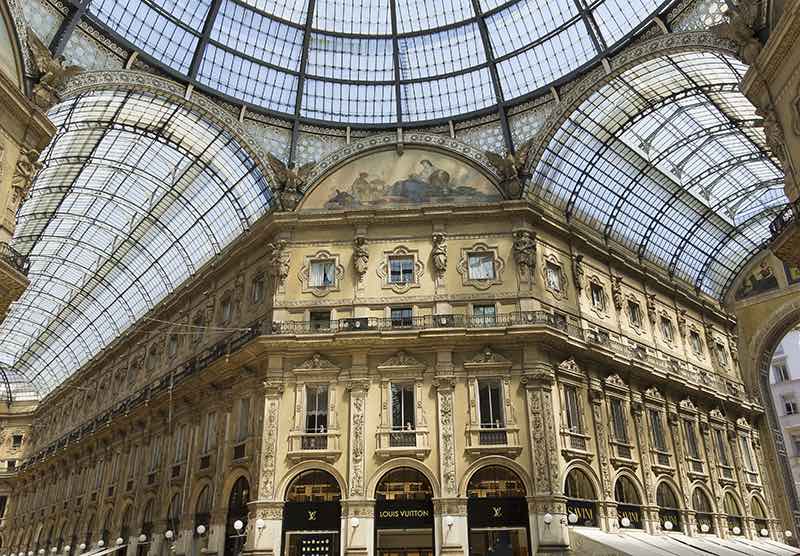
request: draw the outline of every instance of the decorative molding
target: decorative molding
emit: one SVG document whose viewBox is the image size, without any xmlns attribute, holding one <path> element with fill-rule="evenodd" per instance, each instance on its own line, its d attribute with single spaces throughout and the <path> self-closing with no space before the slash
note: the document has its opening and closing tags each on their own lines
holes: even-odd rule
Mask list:
<svg viewBox="0 0 800 556">
<path fill-rule="evenodd" d="M 326 297 L 329 293 L 340 291 L 344 274 L 344 268 L 341 264 L 339 255 L 326 250 L 319 250 L 315 254 L 305 256 L 303 266 L 298 274 L 298 278 L 301 284 L 303 293 L 310 293 L 317 297 Z M 335 281 L 333 285 L 328 287 L 310 285 L 310 273 L 311 265 L 315 262 L 322 262 L 329 261 L 333 262 L 335 270 Z"/>
<path fill-rule="evenodd" d="M 556 300 L 563 300 L 568 298 L 568 281 L 567 276 L 563 269 L 563 266 L 558 256 L 552 253 L 547 253 L 543 255 L 543 263 L 541 267 L 541 273 L 545 291 L 549 292 Z M 558 270 L 560 283 L 560 290 L 556 289 L 549 284 L 548 277 L 548 264 L 555 266 Z"/>
<path fill-rule="evenodd" d="M 440 477 L 443 497 L 457 496 L 456 467 L 454 430 L 454 397 L 452 387 L 437 387 L 437 402 L 439 445 L 439 455 Z"/>
<path fill-rule="evenodd" d="M 376 271 L 381 280 L 381 289 L 389 289 L 398 294 L 403 294 L 407 292 L 411 289 L 420 287 L 425 267 L 419 256 L 419 251 L 400 245 L 389 251 L 384 251 L 384 256 Z M 414 281 L 412 282 L 393 283 L 389 281 L 390 275 L 389 260 L 395 257 L 413 257 Z"/>
<path fill-rule="evenodd" d="M 424 370 L 427 366 L 403 350 L 400 350 L 394 355 L 382 363 L 378 365 L 378 370 L 385 370 L 403 368 L 421 369 Z"/>
<path fill-rule="evenodd" d="M 350 389 L 351 422 L 350 427 L 351 448 L 350 459 L 350 497 L 358 498 L 364 496 L 365 475 L 365 421 L 366 399 L 366 389 Z"/>
<path fill-rule="evenodd" d="M 468 361 L 464 363 L 464 368 L 491 367 L 511 368 L 512 363 L 511 361 L 502 355 L 494 351 L 491 347 L 487 345 L 479 352 Z"/>
<path fill-rule="evenodd" d="M 499 255 L 498 246 L 490 246 L 483 242 L 479 242 L 469 247 L 461 248 L 461 257 L 457 266 L 457 270 L 462 278 L 462 285 L 474 287 L 479 290 L 485 290 L 494 285 L 502 285 L 502 274 L 505 267 L 505 262 Z M 474 279 L 469 276 L 469 267 L 468 269 L 469 256 L 474 254 L 491 254 L 493 261 L 494 277 L 487 279 Z"/>
<path fill-rule="evenodd" d="M 628 387 L 627 385 L 618 374 L 614 373 L 605 378 L 604 382 L 607 385 L 615 386 L 621 388 L 627 389 Z"/>
<path fill-rule="evenodd" d="M 300 365 L 297 369 L 306 371 L 311 370 L 339 370 L 339 367 L 323 357 L 318 353 L 314 353 L 312 357 Z"/>
</svg>

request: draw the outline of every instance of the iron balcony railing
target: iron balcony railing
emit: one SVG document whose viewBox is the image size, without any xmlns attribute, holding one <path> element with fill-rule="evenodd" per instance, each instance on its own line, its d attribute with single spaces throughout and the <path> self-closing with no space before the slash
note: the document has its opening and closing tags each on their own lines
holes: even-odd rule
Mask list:
<svg viewBox="0 0 800 556">
<path fill-rule="evenodd" d="M 7 243 L 3 242 L 0 242 L 0 259 L 10 265 L 23 274 L 27 275 L 30 267 L 30 262 L 27 256 L 23 255 L 17 251 Z"/>
<path fill-rule="evenodd" d="M 787 228 L 800 217 L 800 197 L 792 202 L 786 204 L 779 212 L 770 224 L 769 228 L 771 235 L 771 240 L 775 239 Z"/>
</svg>

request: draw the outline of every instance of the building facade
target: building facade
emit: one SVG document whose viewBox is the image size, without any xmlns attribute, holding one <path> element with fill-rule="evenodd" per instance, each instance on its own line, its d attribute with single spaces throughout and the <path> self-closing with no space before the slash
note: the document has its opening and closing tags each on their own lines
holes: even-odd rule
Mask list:
<svg viewBox="0 0 800 556">
<path fill-rule="evenodd" d="M 772 356 L 770 383 L 773 400 L 778 416 L 785 443 L 790 459 L 792 471 L 795 481 L 795 488 L 800 488 L 800 423 L 797 398 L 800 394 L 800 331 L 792 330 L 785 336 Z"/>
<path fill-rule="evenodd" d="M 87 550 L 119 542 L 132 554 L 233 554 L 239 549 L 266 554 L 485 554 L 495 545 L 516 554 L 562 553 L 587 531 L 639 530 L 660 536 L 679 531 L 696 538 L 785 539 L 773 511 L 776 493 L 766 477 L 759 435 L 753 426 L 764 409 L 745 393 L 738 365 L 734 321 L 696 296 L 679 291 L 588 236 L 581 236 L 529 202 L 494 200 L 499 183 L 481 162 L 452 141 L 432 148 L 422 136 L 415 145 L 372 147 L 345 159 L 310 186 L 296 211 L 271 214 L 121 339 L 45 399 L 35 418 L 28 460 L 20 470 L 5 545 L 10 552 Z M 431 206 L 426 186 L 445 175 L 459 177 L 447 196 Z M 368 207 L 379 171 L 395 196 Z"/>
</svg>

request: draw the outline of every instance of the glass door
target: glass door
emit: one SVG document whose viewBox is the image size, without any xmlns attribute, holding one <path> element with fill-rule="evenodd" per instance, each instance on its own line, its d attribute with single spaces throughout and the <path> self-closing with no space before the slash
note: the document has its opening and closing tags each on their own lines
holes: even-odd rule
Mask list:
<svg viewBox="0 0 800 556">
<path fill-rule="evenodd" d="M 470 556 L 529 556 L 527 532 L 526 528 L 505 528 L 503 529 L 472 529 L 469 536 L 470 538 Z"/>
</svg>

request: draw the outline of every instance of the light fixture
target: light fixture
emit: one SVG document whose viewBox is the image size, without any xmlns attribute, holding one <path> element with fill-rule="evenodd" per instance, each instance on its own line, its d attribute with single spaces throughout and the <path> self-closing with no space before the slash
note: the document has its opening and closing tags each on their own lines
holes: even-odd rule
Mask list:
<svg viewBox="0 0 800 556">
<path fill-rule="evenodd" d="M 350 522 L 351 527 L 355 529 L 356 528 L 359 526 L 360 522 L 359 518 L 357 517 L 351 517 Z"/>
<path fill-rule="evenodd" d="M 568 520 L 570 524 L 574 524 L 577 523 L 578 519 L 578 518 L 577 514 L 573 513 L 569 513 L 568 516 Z"/>
<path fill-rule="evenodd" d="M 105 541 L 101 539 L 97 542 L 97 547 L 101 548 L 105 546 Z"/>
<path fill-rule="evenodd" d="M 239 532 L 243 529 L 244 525 L 244 523 L 240 520 L 237 519 L 234 523 L 233 526 L 236 531 Z"/>
<path fill-rule="evenodd" d="M 671 531 L 672 530 L 674 526 L 672 522 L 668 520 L 663 523 L 664 527 L 667 531 Z"/>
<path fill-rule="evenodd" d="M 630 519 L 627 517 L 623 517 L 621 520 L 621 525 L 626 528 L 630 526 L 631 524 Z"/>
<path fill-rule="evenodd" d="M 258 518 L 255 523 L 255 525 L 256 529 L 261 530 L 265 528 L 266 524 L 265 520 L 261 518 Z"/>
<path fill-rule="evenodd" d="M 451 516 L 449 515 L 445 517 L 445 523 L 448 528 L 452 528 L 454 524 L 454 518 Z"/>
<path fill-rule="evenodd" d="M 79 548 L 81 551 L 85 550 L 86 546 L 86 544 L 85 543 L 81 543 L 79 546 Z M 32 554 L 29 554 L 29 556 L 32 556 Z"/>
<path fill-rule="evenodd" d="M 124 541 L 122 537 L 118 537 L 115 542 L 117 546 L 121 546 L 122 545 Z"/>
<path fill-rule="evenodd" d="M 42 548 L 38 550 L 38 554 L 42 555 L 43 554 L 45 553 L 45 550 Z"/>
<path fill-rule="evenodd" d="M 202 524 L 201 524 L 196 527 L 196 533 L 201 536 L 205 534 L 206 530 L 206 526 Z"/>
<path fill-rule="evenodd" d="M 741 528 L 737 526 L 734 526 L 732 530 L 733 534 L 738 536 L 739 535 L 741 534 Z"/>
<path fill-rule="evenodd" d="M 702 533 L 708 533 L 710 529 L 709 525 L 705 523 L 702 523 L 700 527 Z"/>
<path fill-rule="evenodd" d="M 787 529 L 784 533 L 785 537 L 787 538 L 791 538 L 793 535 L 792 531 L 788 530 Z"/>
<path fill-rule="evenodd" d="M 543 515 L 543 520 L 546 525 L 550 525 L 552 522 L 553 518 L 552 514 L 548 513 L 547 513 Z"/>
<path fill-rule="evenodd" d="M 71 550 L 71 546 L 69 545 L 65 545 L 63 549 L 64 552 L 67 553 Z"/>
<path fill-rule="evenodd" d="M 52 548 L 51 546 L 50 552 L 54 554 L 55 553 L 57 552 L 57 547 L 53 546 Z"/>
<path fill-rule="evenodd" d="M 143 533 L 139 535 L 138 540 L 139 543 L 144 543 L 147 541 L 148 537 Z"/>
<path fill-rule="evenodd" d="M 174 536 L 174 532 L 171 530 L 167 530 L 164 534 L 165 538 L 169 540 L 172 540 Z"/>
<path fill-rule="evenodd" d="M 766 528 L 762 528 L 760 531 L 761 536 L 765 537 L 768 536 L 769 532 Z"/>
<path fill-rule="evenodd" d="M 34 552 L 33 551 L 29 551 L 28 554 L 28 556 L 34 556 Z M 21 552 L 16 556 L 23 556 L 23 553 Z"/>
</svg>

